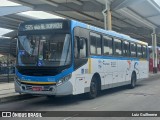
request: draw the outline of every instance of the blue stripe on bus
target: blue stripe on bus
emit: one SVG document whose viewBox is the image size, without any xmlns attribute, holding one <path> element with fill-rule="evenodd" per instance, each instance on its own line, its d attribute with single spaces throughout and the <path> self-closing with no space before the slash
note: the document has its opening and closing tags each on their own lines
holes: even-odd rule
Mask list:
<svg viewBox="0 0 160 120">
<path fill-rule="evenodd" d="M 134 60 L 139 61 L 139 58 L 127 58 L 121 57 L 107 56 L 91 56 L 91 58 L 100 59 L 105 59 L 118 60 Z"/>
</svg>

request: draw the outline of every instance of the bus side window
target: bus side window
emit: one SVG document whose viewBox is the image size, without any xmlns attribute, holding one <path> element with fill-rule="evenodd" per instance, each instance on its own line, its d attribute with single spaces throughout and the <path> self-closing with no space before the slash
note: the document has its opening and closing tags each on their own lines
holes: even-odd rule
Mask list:
<svg viewBox="0 0 160 120">
<path fill-rule="evenodd" d="M 125 57 L 129 57 L 130 56 L 129 43 L 130 42 L 124 41 L 123 44 L 123 54 Z"/>
<path fill-rule="evenodd" d="M 113 42 L 112 38 L 107 36 L 103 36 L 104 48 L 104 55 L 113 55 Z"/>
<path fill-rule="evenodd" d="M 74 50 L 75 48 L 74 54 L 75 58 L 78 58 L 76 59 L 81 58 L 86 58 L 87 56 L 87 42 L 86 44 L 87 40 L 85 38 L 81 37 L 81 38 L 76 36 L 75 39 L 75 43 Z"/>
<path fill-rule="evenodd" d="M 138 44 L 137 45 L 137 56 L 138 58 L 142 58 L 142 46 Z"/>
<path fill-rule="evenodd" d="M 96 33 L 91 32 L 90 35 L 90 51 L 92 55 L 101 55 L 102 53 L 102 42 L 101 35 L 100 35 Z"/>
<path fill-rule="evenodd" d="M 132 43 L 130 45 L 131 53 L 131 57 L 136 57 L 136 44 Z"/>
<path fill-rule="evenodd" d="M 114 55 L 117 56 L 122 56 L 122 41 L 118 39 L 114 39 L 114 48 L 115 46 L 114 51 Z"/>
</svg>

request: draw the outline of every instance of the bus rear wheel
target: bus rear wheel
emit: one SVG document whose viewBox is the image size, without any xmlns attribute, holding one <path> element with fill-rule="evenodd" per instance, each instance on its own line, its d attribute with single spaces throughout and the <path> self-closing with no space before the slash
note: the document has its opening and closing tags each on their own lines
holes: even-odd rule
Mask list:
<svg viewBox="0 0 160 120">
<path fill-rule="evenodd" d="M 136 74 L 134 73 L 132 73 L 131 80 L 130 88 L 133 88 L 131 89 L 135 88 L 136 84 Z"/>
<path fill-rule="evenodd" d="M 93 99 L 97 97 L 98 93 L 98 84 L 95 78 L 93 78 L 90 85 L 90 90 L 87 94 L 87 96 L 89 99 Z"/>
<path fill-rule="evenodd" d="M 54 99 L 55 97 L 55 95 L 47 95 L 46 98 L 49 99 Z"/>
</svg>

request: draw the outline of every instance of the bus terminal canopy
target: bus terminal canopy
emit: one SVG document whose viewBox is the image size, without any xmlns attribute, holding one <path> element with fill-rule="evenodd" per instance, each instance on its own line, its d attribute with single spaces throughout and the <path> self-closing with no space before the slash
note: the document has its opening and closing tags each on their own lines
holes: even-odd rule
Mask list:
<svg viewBox="0 0 160 120">
<path fill-rule="evenodd" d="M 93 25 L 103 28 L 104 28 L 104 17 L 102 13 L 106 9 L 106 1 L 109 5 L 110 9 L 112 13 L 112 29 L 115 31 L 126 34 L 134 38 L 147 42 L 148 42 L 150 46 L 152 43 L 152 37 L 151 35 L 155 30 L 158 35 L 160 32 L 160 27 L 159 29 L 160 24 L 159 19 L 160 21 L 160 8 L 157 3 L 153 0 L 34 0 L 36 1 L 28 0 L 9 0 L 18 4 L 22 5 L 21 7 L 17 6 L 17 8 L 13 9 L 11 10 L 13 11 L 7 11 L 11 8 L 3 7 L 3 15 L 1 12 L 0 15 L 0 27 L 6 28 L 14 30 L 10 33 L 5 34 L 4 36 L 9 37 L 16 37 L 17 33 L 17 29 L 19 24 L 20 23 L 27 20 L 35 19 L 36 18 L 25 16 L 19 16 L 18 14 L 14 14 L 20 12 L 32 10 L 37 11 L 43 11 L 66 18 L 70 19 L 74 19 L 80 21 Z M 158 41 L 157 44 L 160 45 L 160 41 Z M 156 39 L 160 39 L 159 35 Z M 2 8 L 2 7 L 0 7 L 1 10 Z"/>
</svg>

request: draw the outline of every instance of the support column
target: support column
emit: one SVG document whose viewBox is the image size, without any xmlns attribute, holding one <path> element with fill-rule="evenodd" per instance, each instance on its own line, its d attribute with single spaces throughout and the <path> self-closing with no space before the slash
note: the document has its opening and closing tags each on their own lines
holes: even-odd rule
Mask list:
<svg viewBox="0 0 160 120">
<path fill-rule="evenodd" d="M 152 51 L 153 55 L 152 53 L 153 63 L 153 73 L 157 73 L 158 69 L 157 68 L 157 40 L 156 33 L 156 29 L 154 29 L 152 35 L 152 49 L 153 53 Z"/>
<path fill-rule="evenodd" d="M 108 6 L 107 13 L 108 26 L 108 30 L 112 30 L 112 16 L 110 8 L 110 3 L 108 3 L 107 6 Z"/>
<path fill-rule="evenodd" d="M 110 8 L 110 2 L 107 0 L 106 1 L 106 7 L 102 12 L 102 13 L 104 17 L 104 29 L 106 30 L 109 29 L 107 30 L 112 30 L 112 16 Z"/>
</svg>

